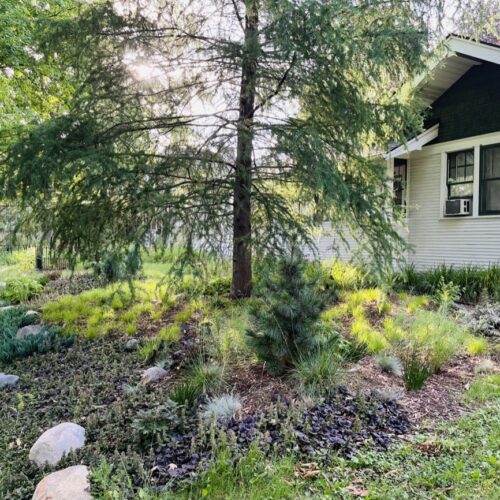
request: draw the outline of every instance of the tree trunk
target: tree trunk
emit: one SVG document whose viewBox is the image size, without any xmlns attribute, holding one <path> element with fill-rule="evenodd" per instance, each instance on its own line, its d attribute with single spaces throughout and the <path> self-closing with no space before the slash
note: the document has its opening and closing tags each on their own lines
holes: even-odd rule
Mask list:
<svg viewBox="0 0 500 500">
<path fill-rule="evenodd" d="M 258 26 L 258 0 L 246 0 L 245 31 L 242 64 L 242 74 L 240 90 L 239 113 L 233 199 L 233 262 L 232 293 L 233 297 L 247 297 L 251 294 L 252 284 L 251 200 L 252 180 L 253 124 L 256 87 L 257 61 L 259 53 Z"/>
</svg>

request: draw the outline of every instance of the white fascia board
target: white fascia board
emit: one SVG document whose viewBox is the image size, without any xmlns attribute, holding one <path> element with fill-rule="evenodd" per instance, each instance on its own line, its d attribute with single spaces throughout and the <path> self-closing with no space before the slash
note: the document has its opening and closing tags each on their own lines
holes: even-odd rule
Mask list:
<svg viewBox="0 0 500 500">
<path fill-rule="evenodd" d="M 407 154 L 420 149 L 438 136 L 439 129 L 439 125 L 438 123 L 423 132 L 406 143 L 394 149 L 385 155 L 385 159 L 395 158 L 402 155 Z"/>
<path fill-rule="evenodd" d="M 447 43 L 450 50 L 460 56 L 461 55 L 488 62 L 500 65 L 500 46 L 497 47 L 474 41 L 452 36 L 449 39 Z"/>
<path fill-rule="evenodd" d="M 432 59 L 426 71 L 417 76 L 413 82 L 412 87 L 417 89 L 426 83 L 431 76 L 439 67 L 447 59 L 454 56 L 458 57 L 463 56 L 477 60 L 489 62 L 500 65 L 500 46 L 497 47 L 466 39 L 454 36 L 450 36 L 441 47 L 437 49 L 437 56 Z"/>
</svg>

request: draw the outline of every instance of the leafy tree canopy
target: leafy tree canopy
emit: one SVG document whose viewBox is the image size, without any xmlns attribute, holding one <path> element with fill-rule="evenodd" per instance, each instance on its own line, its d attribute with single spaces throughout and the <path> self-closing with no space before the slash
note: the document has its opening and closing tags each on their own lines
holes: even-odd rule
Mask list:
<svg viewBox="0 0 500 500">
<path fill-rule="evenodd" d="M 251 251 L 284 247 L 288 238 L 311 242 L 311 229 L 329 219 L 339 231 L 354 230 L 365 236 L 377 261 L 390 260 L 394 249 L 403 244 L 386 214 L 388 194 L 385 165 L 373 155 L 384 150 L 390 140 L 401 141 L 420 128 L 421 119 L 411 94 L 398 91 L 422 69 L 428 38 L 426 17 L 434 6 L 433 0 L 356 1 L 350 0 L 210 0 L 50 2 L 47 15 L 34 4 L 9 0 L 3 19 L 15 30 L 14 13 L 21 10 L 26 21 L 41 27 L 27 45 L 43 55 L 35 75 L 43 81 L 44 65 L 51 66 L 50 87 L 63 106 L 54 105 L 52 97 L 35 108 L 38 116 L 17 132 L 3 159 L 1 176 L 4 198 L 21 199 L 35 221 L 50 229 L 62 249 L 92 260 L 103 249 L 124 247 L 133 242 L 144 242 L 153 223 L 162 228 L 163 239 L 220 250 L 233 235 L 234 295 L 248 295 L 251 285 Z M 19 43 L 10 63 L 16 72 L 35 64 L 21 33 L 15 35 Z M 30 93 L 23 94 L 21 81 L 9 86 L 31 100 Z M 33 86 L 33 93 L 47 93 L 46 88 Z M 0 50 L 7 51 L 4 38 Z"/>
</svg>

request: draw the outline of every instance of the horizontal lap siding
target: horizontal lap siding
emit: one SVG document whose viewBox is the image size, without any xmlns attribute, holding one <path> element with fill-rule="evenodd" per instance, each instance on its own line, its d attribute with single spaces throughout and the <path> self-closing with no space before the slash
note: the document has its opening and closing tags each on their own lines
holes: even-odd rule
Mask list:
<svg viewBox="0 0 500 500">
<path fill-rule="evenodd" d="M 440 219 L 440 185 L 441 157 L 440 153 L 430 154 L 425 154 L 425 148 L 422 152 L 412 155 L 410 166 L 410 176 L 409 189 L 410 193 L 409 230 L 409 241 L 415 248 L 409 259 L 418 268 L 427 268 L 444 263 L 457 266 L 472 264 L 485 267 L 494 262 L 500 262 L 500 219 L 486 219 L 466 217 Z"/>
<path fill-rule="evenodd" d="M 320 259 L 323 260 L 335 258 L 345 261 L 350 261 L 358 249 L 358 245 L 352 234 L 345 234 L 346 242 L 343 241 L 331 228 L 331 223 L 326 222 L 323 225 L 321 233 L 315 238 L 315 242 Z M 307 252 L 307 256 L 312 256 L 312 253 Z"/>
</svg>

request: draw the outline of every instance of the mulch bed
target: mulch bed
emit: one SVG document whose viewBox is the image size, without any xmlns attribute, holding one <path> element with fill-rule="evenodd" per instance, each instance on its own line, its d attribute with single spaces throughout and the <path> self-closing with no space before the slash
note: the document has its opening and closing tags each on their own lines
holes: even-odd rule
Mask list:
<svg viewBox="0 0 500 500">
<path fill-rule="evenodd" d="M 373 391 L 385 391 L 390 390 L 402 396 L 398 399 L 399 405 L 405 410 L 413 426 L 417 428 L 426 427 L 438 422 L 456 419 L 469 410 L 469 406 L 465 402 L 463 397 L 474 376 L 474 367 L 480 359 L 472 356 L 456 357 L 454 362 L 444 368 L 441 372 L 430 377 L 422 389 L 417 391 L 406 391 L 401 378 L 382 372 L 371 357 L 367 357 L 351 367 L 346 378 L 346 383 L 350 390 L 366 393 Z"/>
<path fill-rule="evenodd" d="M 230 391 L 239 396 L 242 406 L 240 414 L 244 416 L 268 409 L 271 404 L 275 401 L 278 395 L 282 398 L 288 400 L 292 399 L 295 394 L 294 390 L 286 379 L 282 377 L 274 377 L 268 374 L 262 365 L 249 364 L 236 367 L 231 367 L 228 376 L 228 384 Z"/>
</svg>

